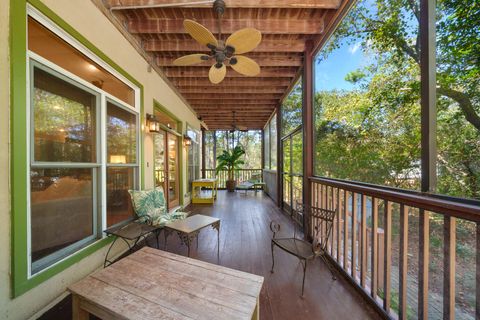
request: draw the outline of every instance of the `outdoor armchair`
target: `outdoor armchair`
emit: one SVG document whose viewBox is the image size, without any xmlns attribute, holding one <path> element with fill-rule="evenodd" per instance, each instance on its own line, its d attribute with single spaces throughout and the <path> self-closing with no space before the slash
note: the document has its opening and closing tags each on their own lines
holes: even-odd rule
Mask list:
<svg viewBox="0 0 480 320">
<path fill-rule="evenodd" d="M 271 221 L 270 228 L 273 233 L 271 241 L 272 263 L 271 273 L 274 273 L 274 247 L 276 246 L 288 253 L 297 257 L 303 265 L 302 296 L 303 298 L 304 290 L 305 277 L 307 266 L 307 262 L 320 256 L 327 266 L 331 273 L 333 280 L 337 280 L 330 262 L 326 256 L 328 243 L 332 230 L 336 211 L 329 210 L 321 208 L 306 206 L 297 201 L 296 208 L 292 212 L 291 217 L 295 224 L 293 237 L 283 238 L 278 238 L 277 234 L 280 230 L 280 225 L 275 221 Z M 314 235 L 312 243 L 297 237 L 298 218 L 307 215 L 311 218 Z"/>
</svg>

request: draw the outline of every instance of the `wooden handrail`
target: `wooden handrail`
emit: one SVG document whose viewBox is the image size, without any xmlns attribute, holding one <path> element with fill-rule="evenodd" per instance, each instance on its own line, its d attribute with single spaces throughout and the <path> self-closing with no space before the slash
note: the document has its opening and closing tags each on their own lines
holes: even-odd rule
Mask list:
<svg viewBox="0 0 480 320">
<path fill-rule="evenodd" d="M 362 185 L 349 182 L 332 179 L 316 177 L 309 177 L 309 181 L 362 194 L 373 197 L 382 199 L 433 212 L 443 214 L 447 214 L 451 216 L 476 222 L 480 222 L 480 205 L 476 205 L 457 201 L 444 199 L 425 193 L 416 193 L 408 191 L 403 192 L 371 186 Z"/>
<path fill-rule="evenodd" d="M 361 290 L 368 301 L 392 319 L 408 319 L 409 309 L 415 310 L 421 319 L 426 319 L 429 314 L 431 284 L 429 283 L 431 276 L 430 266 L 432 254 L 430 246 L 432 226 L 438 231 L 439 219 L 443 214 L 443 300 L 441 305 L 436 304 L 435 310 L 442 308 L 444 319 L 454 319 L 456 307 L 456 265 L 463 262 L 456 260 L 457 242 L 457 220 L 472 220 L 475 224 L 472 236 L 476 238 L 476 244 L 466 243 L 472 250 L 476 250 L 475 269 L 480 271 L 480 252 L 478 248 L 480 229 L 480 207 L 475 200 L 465 200 L 411 191 L 328 178 L 310 177 L 311 201 L 310 205 L 328 209 L 336 209 L 339 215 L 335 218 L 331 243 L 326 244 L 328 248 L 327 253 L 333 262 L 356 287 Z M 409 262 L 413 259 L 418 263 L 417 282 L 407 282 L 408 277 L 416 277 L 409 270 Z M 415 284 L 419 300 L 408 305 L 407 293 Z M 477 272 L 476 283 L 476 305 L 480 306 L 480 279 Z M 417 226 L 410 231 L 419 234 L 412 237 L 409 230 L 409 218 L 418 219 Z M 409 243 L 418 246 L 418 257 L 408 255 L 410 250 Z M 394 236 L 398 250 L 398 258 L 394 259 Z M 393 277 L 398 285 L 398 292 L 394 288 Z M 306 233 L 312 236 L 312 230 L 306 229 Z M 381 217 L 382 227 L 378 226 Z M 366 225 L 369 219 L 372 226 Z M 371 204 L 371 208 L 367 207 L 367 202 Z M 395 260 L 398 265 L 394 266 Z"/>
</svg>

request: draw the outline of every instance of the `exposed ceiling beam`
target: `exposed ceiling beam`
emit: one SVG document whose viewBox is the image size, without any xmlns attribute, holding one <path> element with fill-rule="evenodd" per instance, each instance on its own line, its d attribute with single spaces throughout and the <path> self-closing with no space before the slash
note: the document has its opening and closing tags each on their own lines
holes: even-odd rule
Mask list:
<svg viewBox="0 0 480 320">
<path fill-rule="evenodd" d="M 266 66 L 277 67 L 287 67 L 291 66 L 298 67 L 302 66 L 303 58 L 302 56 L 295 55 L 287 56 L 289 55 L 273 56 L 258 56 L 252 57 L 251 55 L 247 55 L 258 63 L 260 67 Z M 169 67 L 173 66 L 173 61 L 178 57 L 157 57 L 157 64 L 162 67 L 166 66 Z M 214 63 L 211 61 L 206 61 L 196 65 L 192 65 L 191 67 L 203 67 L 210 66 Z"/>
<path fill-rule="evenodd" d="M 160 40 L 152 39 L 145 42 L 144 45 L 145 50 L 151 52 L 169 52 L 176 51 L 187 52 L 189 51 L 194 52 L 209 52 L 209 49 L 205 46 L 203 46 L 193 40 Z M 263 40 L 253 52 L 304 52 L 305 48 L 305 44 L 304 40 L 298 39 L 281 39 L 277 40 Z"/>
<path fill-rule="evenodd" d="M 200 117 L 210 118 L 213 116 L 220 116 L 224 117 L 229 116 L 231 117 L 233 112 L 236 112 L 237 115 L 253 115 L 257 117 L 258 116 L 266 116 L 268 117 L 272 111 L 272 109 L 247 110 L 231 109 L 227 110 L 223 110 L 216 115 L 212 115 L 212 113 L 207 111 L 198 112 Z"/>
<path fill-rule="evenodd" d="M 290 79 L 280 78 L 269 78 L 245 77 L 243 78 L 227 78 L 223 80 L 220 84 L 215 85 L 210 82 L 207 78 L 198 79 L 192 78 L 176 78 L 172 79 L 172 83 L 179 87 L 190 86 L 200 86 L 202 87 L 207 86 L 211 86 L 216 88 L 227 87 L 234 91 L 238 86 L 249 87 L 255 86 L 260 87 L 269 87 L 273 86 L 275 87 L 284 86 L 286 87 L 290 85 L 291 81 Z"/>
<path fill-rule="evenodd" d="M 228 8 L 289 8 L 294 9 L 298 8 L 313 9 L 336 9 L 340 6 L 341 0 L 225 0 L 226 6 Z M 104 0 L 105 5 L 109 8 L 114 10 L 115 6 L 117 10 L 124 9 L 133 9 L 136 7 L 146 6 L 146 8 L 150 7 L 159 6 L 157 7 L 170 5 L 172 8 L 172 3 L 179 7 L 196 8 L 212 8 L 213 1 L 210 3 L 204 3 L 203 1 L 181 0 Z"/>
<path fill-rule="evenodd" d="M 279 99 L 281 96 L 281 94 L 257 94 L 253 95 L 245 94 L 238 94 L 234 93 L 226 94 L 197 94 L 194 93 L 190 94 L 182 94 L 188 100 L 192 99 L 194 100 L 199 99 L 220 100 L 243 99 L 250 98 L 262 100 L 273 99 Z"/>
<path fill-rule="evenodd" d="M 175 77 L 187 78 L 191 77 L 194 78 L 203 77 L 208 78 L 209 67 L 200 68 L 198 67 L 190 68 L 192 67 L 177 67 L 171 66 L 169 67 L 163 67 L 162 69 L 166 75 L 170 78 L 177 78 Z M 279 78 L 283 77 L 292 78 L 296 75 L 297 67 L 263 67 L 258 77 L 274 77 Z M 245 76 L 240 74 L 236 72 L 227 72 L 226 77 L 229 78 L 235 77 L 236 78 L 244 78 Z"/>
<path fill-rule="evenodd" d="M 321 34 L 324 30 L 324 23 L 323 19 L 316 20 L 300 19 L 222 19 L 222 34 L 227 35 L 246 27 L 256 28 L 263 34 Z M 134 34 L 183 34 L 187 33 L 183 25 L 183 19 L 153 19 L 143 20 L 128 20 L 128 31 Z M 199 19 L 195 21 L 204 26 L 213 33 L 218 33 L 218 23 L 217 19 Z"/>
<path fill-rule="evenodd" d="M 264 105 L 266 106 L 278 104 L 278 100 L 276 99 L 260 100 L 256 98 L 251 99 L 235 100 L 226 99 L 222 100 L 204 99 L 189 99 L 190 104 L 192 105 L 194 109 L 198 106 L 203 105 L 211 105 L 209 106 L 216 105 L 218 106 L 223 105 L 235 105 L 239 106 L 244 105 Z"/>
<path fill-rule="evenodd" d="M 248 87 L 238 87 L 236 88 L 226 87 L 204 86 L 206 87 L 192 86 L 186 87 L 178 87 L 178 89 L 182 94 L 195 93 L 246 93 L 250 94 L 267 93 L 277 94 L 280 93 L 284 93 L 287 87 L 286 86 L 280 87 L 253 87 L 255 86 Z"/>
</svg>

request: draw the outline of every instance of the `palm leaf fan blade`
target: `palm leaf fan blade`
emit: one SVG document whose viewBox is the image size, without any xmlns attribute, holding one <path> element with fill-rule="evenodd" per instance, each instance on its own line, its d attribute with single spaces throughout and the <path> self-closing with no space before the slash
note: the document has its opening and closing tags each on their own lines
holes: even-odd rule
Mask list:
<svg viewBox="0 0 480 320">
<path fill-rule="evenodd" d="M 226 72 L 226 68 L 225 64 L 222 64 L 221 67 L 218 67 L 217 64 L 215 64 L 211 66 L 209 73 L 209 79 L 213 84 L 217 84 L 221 82 L 225 78 Z"/>
<path fill-rule="evenodd" d="M 176 59 L 173 63 L 176 66 L 187 66 L 192 65 L 199 64 L 203 62 L 209 58 L 207 55 L 203 54 L 189 54 L 191 55 L 186 55 Z"/>
<path fill-rule="evenodd" d="M 185 30 L 189 33 L 191 37 L 197 41 L 199 43 L 206 46 L 206 45 L 211 44 L 215 46 L 218 46 L 218 42 L 216 38 L 214 36 L 207 28 L 200 24 L 192 20 L 186 19 L 183 23 Z"/>
<path fill-rule="evenodd" d="M 251 28 L 245 28 L 235 32 L 227 38 L 226 43 L 227 46 L 231 46 L 235 49 L 234 54 L 240 54 L 245 53 L 253 50 L 260 44 L 262 37 L 261 33 L 257 29 Z"/>
<path fill-rule="evenodd" d="M 231 59 L 235 59 L 236 63 L 232 64 L 232 61 L 230 64 L 233 69 L 237 72 L 244 75 L 249 76 L 255 76 L 259 74 L 260 72 L 260 68 L 258 64 L 253 60 L 247 57 L 243 56 L 236 56 Z"/>
</svg>

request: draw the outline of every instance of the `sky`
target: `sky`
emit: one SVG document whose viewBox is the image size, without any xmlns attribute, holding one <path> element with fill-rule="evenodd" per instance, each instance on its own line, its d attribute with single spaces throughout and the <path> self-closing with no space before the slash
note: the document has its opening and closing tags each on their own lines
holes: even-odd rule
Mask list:
<svg viewBox="0 0 480 320">
<path fill-rule="evenodd" d="M 341 47 L 331 52 L 326 60 L 321 61 L 316 58 L 315 65 L 315 86 L 316 90 L 326 90 L 339 89 L 350 90 L 354 88 L 354 85 L 346 81 L 345 80 L 345 76 L 350 72 L 365 66 L 367 59 L 366 54 L 362 52 L 360 43 L 349 44 L 343 43 Z"/>
</svg>

